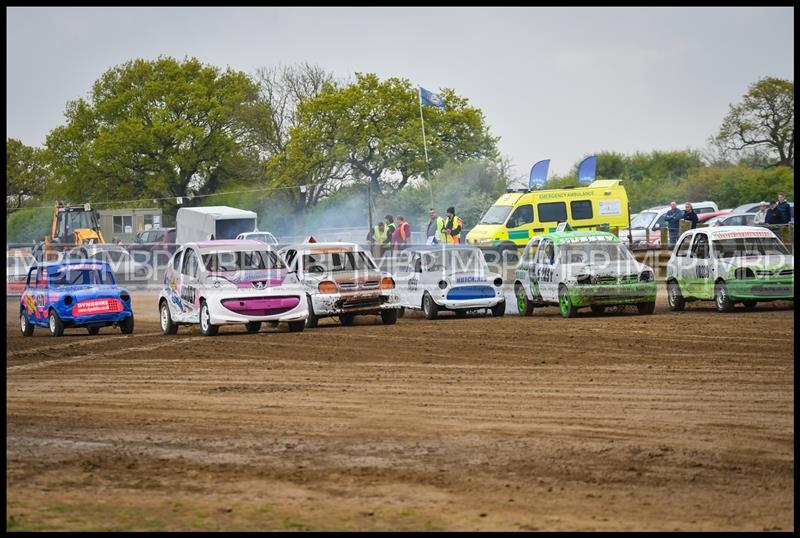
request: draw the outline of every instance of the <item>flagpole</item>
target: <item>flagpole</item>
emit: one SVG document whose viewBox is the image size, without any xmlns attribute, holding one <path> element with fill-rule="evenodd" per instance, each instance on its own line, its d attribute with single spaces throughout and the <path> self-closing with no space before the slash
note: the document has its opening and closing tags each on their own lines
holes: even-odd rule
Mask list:
<svg viewBox="0 0 800 538">
<path fill-rule="evenodd" d="M 422 108 L 421 95 L 421 87 L 418 87 L 418 93 L 420 113 L 424 146 L 425 160 L 428 179 L 430 196 L 430 203 L 432 208 L 434 205 L 432 189 L 432 179 L 430 175 L 428 159 L 427 147 L 425 131 L 424 124 L 424 120 Z"/>
</svg>

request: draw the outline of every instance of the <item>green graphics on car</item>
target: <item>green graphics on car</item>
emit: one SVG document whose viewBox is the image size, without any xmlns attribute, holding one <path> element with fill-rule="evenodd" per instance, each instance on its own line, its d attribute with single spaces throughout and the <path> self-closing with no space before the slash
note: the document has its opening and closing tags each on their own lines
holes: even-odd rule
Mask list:
<svg viewBox="0 0 800 538">
<path fill-rule="evenodd" d="M 595 313 L 602 313 L 607 306 L 618 305 L 636 305 L 641 314 L 653 314 L 655 307 L 656 292 L 655 273 L 649 266 L 639 263 L 621 241 L 612 233 L 593 231 L 575 231 L 564 225 L 564 230 L 545 234 L 531 239 L 525 247 L 515 273 L 515 294 L 520 315 L 531 315 L 536 306 L 558 305 L 563 316 L 574 317 L 579 308 L 588 307 Z"/>
<path fill-rule="evenodd" d="M 687 231 L 679 238 L 667 266 L 667 284 L 668 300 L 672 310 L 682 311 L 687 301 L 704 300 L 714 300 L 720 312 L 731 312 L 736 302 L 741 302 L 746 309 L 753 309 L 758 302 L 781 300 L 793 300 L 793 256 L 772 231 L 761 227 L 727 226 L 719 230 L 698 229 Z"/>
</svg>

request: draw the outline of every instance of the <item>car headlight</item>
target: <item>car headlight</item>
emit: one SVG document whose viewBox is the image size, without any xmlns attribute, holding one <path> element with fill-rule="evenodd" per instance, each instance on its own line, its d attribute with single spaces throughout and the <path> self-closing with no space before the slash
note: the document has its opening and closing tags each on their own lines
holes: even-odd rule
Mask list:
<svg viewBox="0 0 800 538">
<path fill-rule="evenodd" d="M 336 283 L 332 281 L 327 280 L 322 282 L 318 285 L 318 289 L 321 294 L 333 294 L 339 291 L 338 287 Z"/>
<path fill-rule="evenodd" d="M 496 287 L 501 287 L 503 283 L 503 281 L 501 277 L 496 277 L 493 282 Z"/>
<path fill-rule="evenodd" d="M 642 282 L 649 282 L 654 280 L 654 275 L 652 271 L 647 270 L 642 272 L 639 276 L 639 280 Z"/>
<path fill-rule="evenodd" d="M 443 290 L 447 288 L 448 285 L 446 281 L 445 280 L 441 280 L 438 284 L 439 288 Z"/>
</svg>

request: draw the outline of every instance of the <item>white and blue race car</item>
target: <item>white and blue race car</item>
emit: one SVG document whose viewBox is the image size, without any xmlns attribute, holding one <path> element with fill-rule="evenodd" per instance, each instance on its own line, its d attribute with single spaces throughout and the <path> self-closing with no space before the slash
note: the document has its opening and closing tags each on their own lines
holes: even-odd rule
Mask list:
<svg viewBox="0 0 800 538">
<path fill-rule="evenodd" d="M 505 312 L 505 301 L 502 277 L 498 274 L 491 272 L 479 248 L 457 245 L 445 245 L 439 244 L 403 250 L 400 254 L 399 266 L 394 275 L 402 306 L 411 309 L 421 309 L 427 319 L 436 319 L 440 311 L 445 310 L 454 311 L 457 317 L 464 317 L 469 310 L 490 309 L 494 316 L 502 316 Z"/>
</svg>

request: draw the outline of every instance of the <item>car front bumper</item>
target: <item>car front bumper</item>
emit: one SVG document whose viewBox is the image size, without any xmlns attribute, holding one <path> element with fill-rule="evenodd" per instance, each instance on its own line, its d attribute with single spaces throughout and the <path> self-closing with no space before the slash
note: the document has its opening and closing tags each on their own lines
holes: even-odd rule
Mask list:
<svg viewBox="0 0 800 538">
<path fill-rule="evenodd" d="M 305 320 L 308 316 L 308 308 L 305 294 L 298 288 L 281 288 L 277 287 L 264 290 L 242 292 L 238 290 L 222 289 L 213 293 L 208 293 L 204 297 L 208 306 L 211 323 L 215 325 L 270 321 L 285 322 Z M 293 304 L 296 299 L 294 306 L 287 306 Z"/>
<path fill-rule="evenodd" d="M 568 292 L 573 306 L 578 307 L 594 305 L 622 305 L 656 301 L 656 281 L 630 284 L 574 284 L 568 287 Z"/>
<path fill-rule="evenodd" d="M 729 296 L 734 300 L 794 300 L 793 276 L 790 277 L 766 278 L 762 278 L 735 280 L 730 280 L 726 281 Z"/>
<path fill-rule="evenodd" d="M 398 296 L 394 291 L 388 293 L 377 290 L 368 292 L 364 291 L 326 294 L 316 293 L 311 295 L 312 304 L 315 315 L 319 317 L 346 314 L 377 314 L 384 310 L 401 308 Z"/>
</svg>

